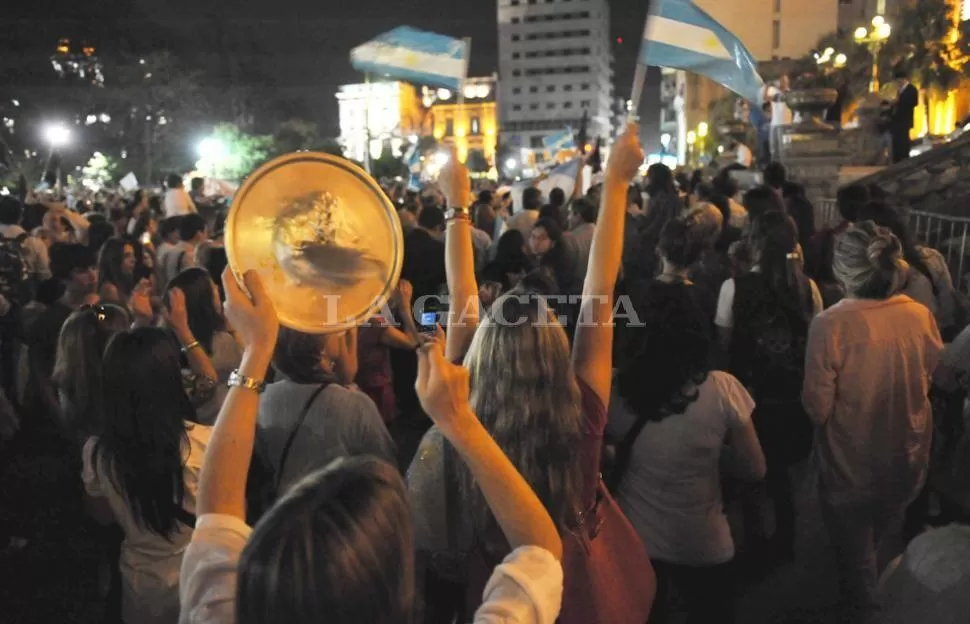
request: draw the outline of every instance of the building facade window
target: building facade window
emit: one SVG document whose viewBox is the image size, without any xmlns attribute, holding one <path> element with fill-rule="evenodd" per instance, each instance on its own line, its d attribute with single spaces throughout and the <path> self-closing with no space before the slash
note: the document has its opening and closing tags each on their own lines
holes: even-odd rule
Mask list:
<svg viewBox="0 0 970 624">
<path fill-rule="evenodd" d="M 772 46 L 774 50 L 780 48 L 781 41 L 781 25 L 780 20 L 773 20 L 772 29 Z"/>
<path fill-rule="evenodd" d="M 454 118 L 446 118 L 445 132 L 445 136 L 451 137 L 454 136 Z"/>
<path fill-rule="evenodd" d="M 533 149 L 541 149 L 544 147 L 543 142 L 543 137 L 530 137 L 530 147 Z"/>
<path fill-rule="evenodd" d="M 546 90 L 547 93 L 551 93 L 555 92 L 555 85 L 547 85 Z"/>
<path fill-rule="evenodd" d="M 533 103 L 529 105 L 529 109 L 535 111 L 533 110 L 538 110 L 539 106 L 538 103 Z"/>
<path fill-rule="evenodd" d="M 571 102 L 566 102 L 563 104 L 563 108 L 565 109 L 569 109 L 573 108 L 573 103 Z"/>
<path fill-rule="evenodd" d="M 522 108 L 521 105 L 515 104 L 517 105 L 513 105 L 513 111 L 521 111 Z"/>
<path fill-rule="evenodd" d="M 521 36 L 516 34 L 511 36 L 511 40 L 514 42 L 516 42 L 520 41 L 521 37 L 519 37 Z"/>
<path fill-rule="evenodd" d="M 514 77 L 518 77 L 521 76 L 521 71 L 517 69 L 515 70 L 513 70 L 513 75 Z"/>
<path fill-rule="evenodd" d="M 470 134 L 473 136 L 480 136 L 481 132 L 480 118 L 476 116 L 473 116 L 470 121 Z"/>
<path fill-rule="evenodd" d="M 518 95 L 521 94 L 521 88 L 519 87 L 515 87 L 511 90 L 514 95 Z"/>
<path fill-rule="evenodd" d="M 516 52 L 512 54 L 512 58 L 515 59 L 519 59 L 521 58 L 521 54 L 517 52 Z M 528 57 L 528 54 L 527 55 Z"/>
<path fill-rule="evenodd" d="M 530 86 L 529 92 L 535 94 L 533 93 L 538 93 L 538 87 L 536 86 L 532 86 L 531 88 Z"/>
<path fill-rule="evenodd" d="M 552 110 L 555 109 L 556 105 L 554 102 L 548 102 L 546 105 L 546 109 L 548 110 Z"/>
</svg>

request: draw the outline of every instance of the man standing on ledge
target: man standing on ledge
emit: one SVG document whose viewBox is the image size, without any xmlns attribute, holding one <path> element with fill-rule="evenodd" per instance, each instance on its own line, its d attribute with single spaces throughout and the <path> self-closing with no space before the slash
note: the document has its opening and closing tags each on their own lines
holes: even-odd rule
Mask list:
<svg viewBox="0 0 970 624">
<path fill-rule="evenodd" d="M 910 83 L 905 71 L 897 68 L 894 73 L 894 78 L 901 84 L 896 100 L 893 106 L 890 131 L 892 140 L 892 157 L 893 163 L 901 162 L 909 157 L 911 148 L 910 132 L 914 124 L 914 111 L 918 103 L 919 97 L 918 89 Z"/>
</svg>

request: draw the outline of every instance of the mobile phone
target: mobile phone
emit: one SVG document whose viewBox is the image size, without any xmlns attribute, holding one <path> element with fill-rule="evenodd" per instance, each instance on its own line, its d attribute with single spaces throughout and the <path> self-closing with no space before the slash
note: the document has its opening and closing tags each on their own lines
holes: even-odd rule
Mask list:
<svg viewBox="0 0 970 624">
<path fill-rule="evenodd" d="M 432 335 L 436 333 L 438 322 L 438 315 L 437 311 L 426 311 L 421 312 L 419 317 L 418 328 L 420 333 L 425 334 Z"/>
</svg>

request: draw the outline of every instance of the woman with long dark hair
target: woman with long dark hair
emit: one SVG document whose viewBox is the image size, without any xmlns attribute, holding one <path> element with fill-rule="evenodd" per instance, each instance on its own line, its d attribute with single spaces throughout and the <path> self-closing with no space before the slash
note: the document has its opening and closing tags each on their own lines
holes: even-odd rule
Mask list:
<svg viewBox="0 0 970 624">
<path fill-rule="evenodd" d="M 142 328 L 117 334 L 108 344 L 103 361 L 103 424 L 98 436 L 89 438 L 83 448 L 83 479 L 88 496 L 102 517 L 113 518 L 125 533 L 120 564 L 123 579 L 122 618 L 126 624 L 145 623 L 169 624 L 179 619 L 178 582 L 182 554 L 192 535 L 198 477 L 211 429 L 193 423 L 196 413 L 183 389 L 178 349 L 165 330 Z"/>
<path fill-rule="evenodd" d="M 794 510 L 788 467 L 806 456 L 810 450 L 812 429 L 801 406 L 801 386 L 804 373 L 805 344 L 811 319 L 822 310 L 821 296 L 815 284 L 802 273 L 802 258 L 798 251 L 798 232 L 793 220 L 781 211 L 768 210 L 753 218 L 747 240 L 752 267 L 750 272 L 725 282 L 721 290 L 715 319 L 721 348 L 728 356 L 729 370 L 750 390 L 757 406 L 753 417 L 767 461 L 766 485 L 775 509 L 775 534 L 759 554 L 786 562 L 794 556 Z M 754 529 L 760 516 L 752 511 L 749 515 L 747 528 Z"/>
<path fill-rule="evenodd" d="M 540 218 L 530 232 L 529 245 L 538 262 L 538 266 L 555 279 L 559 292 L 565 294 L 571 293 L 574 287 L 575 275 L 574 260 L 568 250 L 564 239 L 562 230 L 556 222 L 550 218 Z"/>
<path fill-rule="evenodd" d="M 584 289 L 584 322 L 578 325 L 571 349 L 565 329 L 543 297 L 519 287 L 497 298 L 481 323 L 469 220 L 460 216 L 449 222 L 446 241 L 446 264 L 451 305 L 446 357 L 452 361 L 463 360 L 470 373 L 471 405 L 485 427 L 537 493 L 564 537 L 565 598 L 561 618 L 562 623 L 605 621 L 642 623 L 647 619 L 653 592 L 653 575 L 640 540 L 600 482 L 599 464 L 612 378 L 612 304 L 620 263 L 629 183 L 643 159 L 634 125 L 614 146 L 605 177 L 602 205 L 596 227 Z M 466 621 L 482 597 L 488 569 L 510 551 L 473 475 L 456 461 L 453 447 L 445 442 L 440 431 L 434 427 L 425 435 L 408 475 L 409 492 L 417 514 L 415 544 L 435 583 L 427 587 L 427 602 L 441 620 Z M 442 178 L 451 206 L 470 204 L 470 185 L 467 170 L 455 159 Z M 462 582 L 464 591 L 447 588 L 449 582 Z M 591 540 L 599 539 L 604 548 L 591 548 Z"/>
<path fill-rule="evenodd" d="M 239 364 L 241 357 L 241 348 L 230 332 L 224 316 L 218 289 L 205 268 L 194 267 L 182 271 L 169 282 L 167 289 L 169 293 L 176 289 L 183 293 L 189 328 L 194 340 L 207 356 L 214 370 L 215 392 L 209 399 L 195 404 L 200 422 L 207 425 L 213 423 L 226 394 L 226 383 L 231 373 Z"/>
<path fill-rule="evenodd" d="M 494 259 L 486 265 L 482 272 L 481 279 L 483 283 L 490 282 L 498 283 L 501 287 L 500 292 L 506 292 L 514 286 L 533 268 L 534 264 L 529 256 L 527 242 L 522 233 L 514 229 L 510 229 L 503 233 L 498 240 Z"/>
<path fill-rule="evenodd" d="M 696 301 L 690 285 L 671 272 L 672 279 L 659 278 L 633 306 L 644 326 L 627 332 L 617 366 L 607 437 L 617 441 L 615 463 L 608 479 L 619 503 L 646 545 L 658 578 L 658 599 L 653 611 L 662 619 L 670 610 L 670 587 L 675 585 L 687 606 L 688 622 L 733 622 L 736 596 L 733 565 L 735 549 L 723 507 L 720 475 L 722 463 L 738 477 L 757 480 L 764 476 L 765 462 L 751 419 L 754 402 L 739 381 L 727 373 L 711 370 L 710 357 L 712 339 L 709 313 Z M 670 230 L 678 228 L 676 220 L 665 229 L 665 238 L 676 238 Z"/>
<path fill-rule="evenodd" d="M 648 167 L 646 192 L 649 197 L 646 212 L 640 223 L 638 245 L 644 257 L 638 264 L 640 275 L 626 275 L 625 279 L 628 283 L 640 280 L 652 280 L 659 268 L 659 258 L 656 257 L 655 250 L 664 226 L 670 221 L 683 215 L 685 211 L 685 206 L 678 195 L 670 168 L 658 163 Z"/>
<path fill-rule="evenodd" d="M 58 340 L 57 355 L 52 377 L 58 391 L 63 422 L 70 439 L 76 439 L 82 442 L 102 429 L 103 417 L 102 376 L 102 358 L 108 342 L 115 334 L 127 330 L 131 324 L 131 318 L 126 308 L 112 304 L 99 304 L 92 306 L 85 306 L 72 313 L 63 326 Z"/>
<path fill-rule="evenodd" d="M 104 302 L 117 304 L 125 306 L 134 288 L 134 274 L 135 268 L 138 263 L 134 246 L 129 242 L 121 238 L 116 237 L 106 241 L 100 250 L 98 261 L 98 288 L 100 299 Z"/>
</svg>

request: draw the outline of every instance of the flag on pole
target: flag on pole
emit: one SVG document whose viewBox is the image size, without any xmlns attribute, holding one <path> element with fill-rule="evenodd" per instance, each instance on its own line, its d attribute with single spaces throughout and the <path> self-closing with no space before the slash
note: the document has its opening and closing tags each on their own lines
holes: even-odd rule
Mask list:
<svg viewBox="0 0 970 624">
<path fill-rule="evenodd" d="M 567 127 L 564 131 L 543 137 L 542 141 L 544 148 L 550 152 L 553 156 L 559 151 L 564 150 L 575 149 L 576 145 L 572 129 Z"/>
<path fill-rule="evenodd" d="M 566 197 L 572 196 L 578 172 L 582 162 L 582 158 L 575 158 L 550 170 L 546 178 L 535 185 L 547 199 L 553 189 L 558 187 L 564 191 Z M 513 211 L 518 212 L 523 210 L 522 197 L 525 189 L 533 185 L 533 180 L 525 180 L 514 184 L 510 192 L 513 200 Z"/>
<path fill-rule="evenodd" d="M 688 71 L 706 76 L 752 102 L 759 101 L 764 83 L 757 71 L 755 60 L 739 39 L 689 0 L 654 0 L 648 14 L 639 61 L 641 65 L 664 67 Z"/>
<path fill-rule="evenodd" d="M 467 66 L 468 42 L 438 34 L 422 31 L 406 26 L 401 26 L 353 49 L 350 56 L 351 66 L 362 72 L 388 76 L 406 81 L 438 86 L 458 90 L 465 78 Z"/>
</svg>

